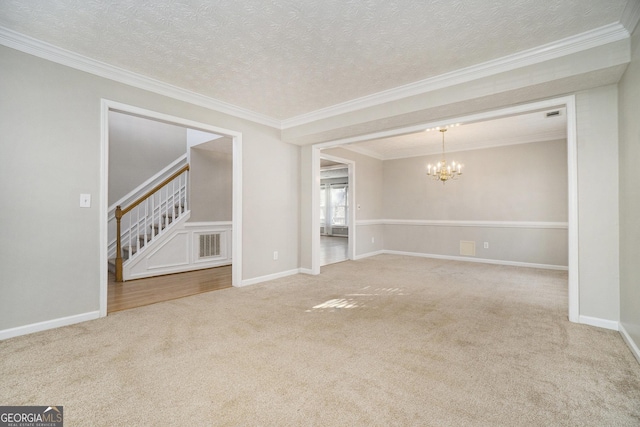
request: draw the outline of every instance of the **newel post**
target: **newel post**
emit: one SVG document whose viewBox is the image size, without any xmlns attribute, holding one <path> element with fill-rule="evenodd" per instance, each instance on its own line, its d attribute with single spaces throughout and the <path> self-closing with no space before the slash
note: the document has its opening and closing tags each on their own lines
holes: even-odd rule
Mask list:
<svg viewBox="0 0 640 427">
<path fill-rule="evenodd" d="M 115 211 L 116 225 L 116 249 L 115 270 L 116 282 L 123 282 L 123 264 L 121 242 L 121 219 L 123 215 L 121 207 L 117 206 Z"/>
</svg>

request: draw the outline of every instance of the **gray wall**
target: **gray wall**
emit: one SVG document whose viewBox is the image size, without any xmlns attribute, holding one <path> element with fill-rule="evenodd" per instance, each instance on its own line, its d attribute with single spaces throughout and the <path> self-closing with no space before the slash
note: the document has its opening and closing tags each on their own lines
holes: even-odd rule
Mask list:
<svg viewBox="0 0 640 427">
<path fill-rule="evenodd" d="M 187 132 L 186 128 L 111 111 L 109 115 L 109 191 L 108 204 L 111 205 L 178 158 L 186 153 L 187 141 Z"/>
<path fill-rule="evenodd" d="M 566 139 L 450 153 L 447 158 L 465 164 L 463 174 L 459 180 L 442 184 L 426 178 L 426 165 L 438 162 L 442 156 L 435 155 L 384 161 L 383 207 L 383 217 L 387 219 L 469 220 L 496 221 L 567 221 L 567 152 Z"/>
<path fill-rule="evenodd" d="M 262 127 L 259 131 L 249 129 L 243 133 L 243 256 L 246 260 L 243 266 L 244 278 L 248 279 L 298 269 L 299 265 L 299 207 L 300 147 L 285 143 L 280 140 L 280 130 Z M 273 251 L 279 251 L 279 260 L 273 260 Z"/>
<path fill-rule="evenodd" d="M 618 181 L 617 177 L 618 163 L 618 124 L 617 85 L 611 85 L 578 93 L 576 97 L 577 112 L 578 202 L 580 305 L 580 315 L 619 322 L 619 238 L 618 215 Z M 611 177 L 607 176 L 607 171 L 611 171 Z"/>
<path fill-rule="evenodd" d="M 192 147 L 190 155 L 190 203 L 191 214 L 189 222 L 210 221 L 232 221 L 232 182 L 233 160 L 232 155 L 197 147 Z"/>
<path fill-rule="evenodd" d="M 101 98 L 240 132 L 243 137 L 243 279 L 250 279 L 298 268 L 299 148 L 282 142 L 278 130 L 85 73 L 8 48 L 0 45 L 0 94 L 0 156 L 5 162 L 0 171 L 0 193 L 5 201 L 0 216 L 4 234 L 0 252 L 0 330 L 92 312 L 99 311 L 100 267 L 99 247 L 101 180 Z M 91 208 L 79 208 L 80 193 L 91 193 L 93 202 Z M 272 250 L 279 250 L 279 261 L 272 260 Z"/>
<path fill-rule="evenodd" d="M 519 263 L 539 264 L 555 266 L 566 266 L 568 257 L 567 238 L 567 229 L 481 227 L 475 226 L 439 226 L 417 225 L 385 225 L 384 234 L 385 250 L 447 256 L 463 256 L 460 252 L 460 241 L 471 241 L 475 242 L 476 255 L 463 257 Z M 483 248 L 483 242 L 489 242 L 489 248 Z"/>
<path fill-rule="evenodd" d="M 620 148 L 619 152 L 620 180 L 620 210 L 619 214 L 620 226 L 620 319 L 623 327 L 631 338 L 635 342 L 636 348 L 640 348 L 640 212 L 640 122 L 639 118 L 640 108 L 640 31 L 637 27 L 632 36 L 632 61 L 626 71 L 619 85 L 620 127 Z"/>
<path fill-rule="evenodd" d="M 504 221 L 547 222 L 567 222 L 567 149 L 566 140 L 539 142 L 460 152 L 449 153 L 447 158 L 465 164 L 463 175 L 456 181 L 443 184 L 426 177 L 426 165 L 439 162 L 441 155 L 414 157 L 383 162 L 383 218 L 389 220 Z M 560 228 L 502 228 L 478 226 L 457 226 L 386 224 L 385 229 L 385 249 L 390 250 L 453 256 L 460 256 L 460 240 L 476 241 L 476 258 L 565 266 L 568 262 L 567 230 Z M 489 242 L 489 249 L 483 249 L 483 242 Z"/>
</svg>

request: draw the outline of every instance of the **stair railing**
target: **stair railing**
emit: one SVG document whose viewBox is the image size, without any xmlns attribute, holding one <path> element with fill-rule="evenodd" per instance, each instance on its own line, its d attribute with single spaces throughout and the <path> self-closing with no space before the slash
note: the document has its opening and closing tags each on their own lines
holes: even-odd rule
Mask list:
<svg viewBox="0 0 640 427">
<path fill-rule="evenodd" d="M 123 281 L 123 253 L 122 240 L 127 240 L 129 244 L 129 258 L 165 229 L 173 220 L 181 216 L 187 209 L 187 188 L 189 165 L 187 164 L 140 197 L 125 208 L 118 205 L 115 210 L 116 226 L 116 247 L 115 270 L 116 281 Z M 127 217 L 128 221 L 127 228 L 123 234 L 121 227 L 122 220 L 128 212 L 132 214 Z"/>
</svg>

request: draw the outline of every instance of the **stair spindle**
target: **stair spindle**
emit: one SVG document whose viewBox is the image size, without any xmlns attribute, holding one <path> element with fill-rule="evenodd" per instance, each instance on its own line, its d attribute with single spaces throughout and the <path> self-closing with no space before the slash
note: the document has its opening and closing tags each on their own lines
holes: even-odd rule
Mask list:
<svg viewBox="0 0 640 427">
<path fill-rule="evenodd" d="M 116 252 L 115 269 L 116 281 L 121 282 L 123 281 L 123 262 L 122 258 L 121 237 L 121 219 L 123 214 L 120 206 L 117 206 L 115 211 L 116 225 Z"/>
<path fill-rule="evenodd" d="M 186 187 L 188 181 L 187 175 L 190 168 L 188 164 L 169 177 L 139 198 L 126 208 L 116 207 L 115 215 L 116 223 L 116 257 L 115 261 L 116 281 L 123 282 L 123 251 L 127 251 L 128 258 L 142 249 L 153 239 L 156 233 L 161 233 L 163 229 L 167 227 L 178 217 L 186 211 L 186 198 L 187 194 Z M 121 220 L 129 212 L 127 230 L 123 235 Z M 123 241 L 128 242 L 128 246 L 123 248 Z M 151 235 L 146 233 L 150 227 Z M 184 186 L 181 184 L 184 175 Z M 141 227 L 143 235 L 139 234 Z M 131 240 L 135 238 L 135 244 Z M 144 207 L 140 205 L 144 202 Z M 136 208 L 136 212 L 131 211 Z"/>
</svg>

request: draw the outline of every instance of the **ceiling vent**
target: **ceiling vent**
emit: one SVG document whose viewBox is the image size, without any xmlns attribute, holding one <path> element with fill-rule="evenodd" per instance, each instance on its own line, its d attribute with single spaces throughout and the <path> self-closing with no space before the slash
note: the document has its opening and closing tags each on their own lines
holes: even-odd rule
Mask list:
<svg viewBox="0 0 640 427">
<path fill-rule="evenodd" d="M 560 116 L 560 114 L 561 114 L 559 110 L 554 110 L 556 111 L 551 111 L 546 113 L 546 117 L 548 118 L 551 117 Z"/>
</svg>

